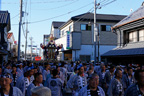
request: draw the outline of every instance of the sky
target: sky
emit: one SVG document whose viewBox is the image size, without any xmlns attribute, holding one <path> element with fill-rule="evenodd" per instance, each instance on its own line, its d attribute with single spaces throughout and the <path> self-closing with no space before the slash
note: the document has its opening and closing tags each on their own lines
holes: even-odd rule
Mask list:
<svg viewBox="0 0 144 96">
<path fill-rule="evenodd" d="M 25 23 L 27 19 L 29 23 L 30 22 L 32 23 L 28 24 L 28 32 L 29 30 L 28 37 L 28 46 L 31 43 L 29 38 L 32 37 L 33 37 L 33 45 L 38 45 L 36 46 L 40 47 L 40 43 L 43 43 L 43 35 L 45 34 L 49 34 L 51 29 L 51 25 L 53 21 L 67 21 L 73 16 L 79 15 L 84 13 L 89 12 L 87 11 L 93 12 L 94 2 L 94 0 L 23 0 L 23 11 L 28 15 L 24 14 L 23 21 L 21 22 Z M 96 0 L 98 4 L 99 3 L 100 3 L 101 9 L 99 9 L 98 8 L 97 13 L 104 14 L 109 14 L 124 15 L 128 15 L 133 11 L 137 10 L 141 5 L 144 0 Z M 14 34 L 15 40 L 18 41 L 18 29 L 20 4 L 20 0 L 1 0 L 1 4 L 0 6 L 1 10 L 5 11 L 9 11 L 11 19 L 11 28 L 10 32 L 13 32 Z M 25 36 L 24 38 L 25 30 L 25 25 L 23 25 L 23 29 L 21 31 L 21 45 L 25 45 Z M 21 50 L 24 51 L 24 47 L 21 46 Z M 108 3 L 112 1 L 114 1 L 113 3 L 107 4 Z M 23 30 L 24 28 L 24 32 Z"/>
</svg>

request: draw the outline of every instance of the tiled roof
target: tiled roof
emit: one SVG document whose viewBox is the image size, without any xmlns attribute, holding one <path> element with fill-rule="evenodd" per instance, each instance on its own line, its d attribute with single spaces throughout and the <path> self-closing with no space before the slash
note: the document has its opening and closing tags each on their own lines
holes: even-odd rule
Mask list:
<svg viewBox="0 0 144 96">
<path fill-rule="evenodd" d="M 112 56 L 125 56 L 138 55 L 144 55 L 144 48 L 133 48 L 135 49 L 131 49 L 117 50 L 111 50 L 107 52 L 102 55 L 103 57 Z"/>
<path fill-rule="evenodd" d="M 96 17 L 97 21 L 116 21 L 117 22 L 121 20 L 127 16 L 125 15 L 118 15 L 104 14 L 96 14 Z M 72 17 L 71 20 L 76 20 L 80 19 L 80 21 L 85 21 L 86 20 L 91 21 L 89 20 L 93 21 L 94 19 L 94 14 L 89 12 L 87 13 L 86 13 Z"/>
<path fill-rule="evenodd" d="M 13 34 L 14 33 L 8 33 L 7 36 L 8 39 L 10 39 Z"/>
<path fill-rule="evenodd" d="M 113 28 L 119 27 L 126 24 L 133 22 L 140 19 L 144 18 L 144 6 L 141 6 L 140 8 L 135 11 L 125 18 L 115 25 L 114 24 Z"/>
<path fill-rule="evenodd" d="M 10 15 L 8 12 L 9 11 L 0 11 L 0 24 L 8 24 L 9 23 Z"/>
<path fill-rule="evenodd" d="M 131 43 L 130 43 L 126 45 L 123 47 L 118 47 L 103 54 L 102 56 L 114 56 L 127 55 L 142 55 L 143 54 L 144 56 L 144 41 L 141 42 Z"/>
<path fill-rule="evenodd" d="M 54 27 L 54 28 L 58 28 L 59 27 L 66 22 L 53 21 L 52 24 Z"/>
</svg>

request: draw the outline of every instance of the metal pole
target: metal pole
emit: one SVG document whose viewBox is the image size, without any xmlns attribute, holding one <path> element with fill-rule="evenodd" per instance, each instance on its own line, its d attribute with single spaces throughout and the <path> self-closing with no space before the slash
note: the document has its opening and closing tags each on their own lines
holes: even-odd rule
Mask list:
<svg viewBox="0 0 144 96">
<path fill-rule="evenodd" d="M 18 43 L 18 54 L 17 61 L 21 60 L 20 59 L 20 47 L 21 35 L 21 29 L 22 17 L 22 6 L 23 0 L 20 0 L 20 15 L 19 26 L 19 30 Z"/>
<path fill-rule="evenodd" d="M 30 37 L 31 43 L 31 61 L 32 59 L 32 37 Z"/>
<path fill-rule="evenodd" d="M 96 57 L 96 46 L 97 36 L 97 32 L 96 19 L 96 7 L 97 3 L 96 0 L 94 0 L 94 63 L 95 65 L 97 60 Z"/>
<path fill-rule="evenodd" d="M 25 61 L 27 58 L 27 40 L 28 28 L 28 21 L 26 24 L 26 35 L 25 48 Z"/>
</svg>

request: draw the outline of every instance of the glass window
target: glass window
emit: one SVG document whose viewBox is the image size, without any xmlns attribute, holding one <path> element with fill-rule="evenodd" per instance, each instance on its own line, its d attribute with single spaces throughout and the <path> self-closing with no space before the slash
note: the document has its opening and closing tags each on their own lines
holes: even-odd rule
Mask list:
<svg viewBox="0 0 144 96">
<path fill-rule="evenodd" d="M 138 41 L 137 38 L 137 31 L 133 31 L 135 32 L 130 32 L 129 35 L 129 42 L 137 42 Z"/>
<path fill-rule="evenodd" d="M 139 41 L 144 41 L 144 30 L 140 30 L 139 33 Z"/>
<path fill-rule="evenodd" d="M 86 24 L 81 24 L 81 30 L 86 30 Z"/>
<path fill-rule="evenodd" d="M 105 31 L 110 32 L 111 30 L 111 26 L 109 25 L 101 25 L 101 31 Z"/>
<path fill-rule="evenodd" d="M 72 26 L 73 25 L 69 26 L 69 30 L 71 33 L 72 29 Z"/>
<path fill-rule="evenodd" d="M 81 24 L 81 30 L 84 31 L 91 31 L 91 26 L 90 26 L 87 24 Z"/>
</svg>

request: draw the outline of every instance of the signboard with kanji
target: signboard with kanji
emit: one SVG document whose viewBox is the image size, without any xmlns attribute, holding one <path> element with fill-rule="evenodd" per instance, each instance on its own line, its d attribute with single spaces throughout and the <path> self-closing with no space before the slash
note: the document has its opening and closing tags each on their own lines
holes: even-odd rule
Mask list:
<svg viewBox="0 0 144 96">
<path fill-rule="evenodd" d="M 67 45 L 66 49 L 71 49 L 70 46 L 70 31 L 67 31 Z"/>
<path fill-rule="evenodd" d="M 35 56 L 35 61 L 40 61 L 41 59 L 41 57 L 37 56 L 36 58 Z"/>
</svg>

